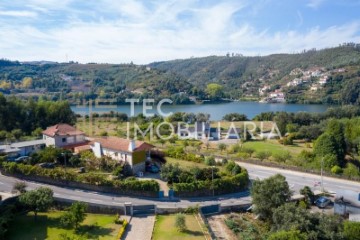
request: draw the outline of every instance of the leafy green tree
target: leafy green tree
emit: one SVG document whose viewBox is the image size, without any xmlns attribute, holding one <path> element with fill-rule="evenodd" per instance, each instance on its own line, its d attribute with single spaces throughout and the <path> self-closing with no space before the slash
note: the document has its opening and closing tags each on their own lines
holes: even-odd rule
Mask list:
<svg viewBox="0 0 360 240">
<path fill-rule="evenodd" d="M 179 182 L 179 176 L 181 172 L 181 170 L 178 163 L 174 164 L 168 163 L 164 165 L 163 164 L 160 174 L 161 178 L 165 180 L 169 183 L 175 183 Z"/>
<path fill-rule="evenodd" d="M 359 168 L 357 168 L 354 164 L 350 163 L 347 163 L 345 169 L 344 167 L 343 173 L 345 176 L 352 177 L 360 177 L 360 173 Z"/>
<path fill-rule="evenodd" d="M 18 140 L 24 135 L 21 129 L 15 129 L 11 131 L 12 136 L 17 140 Z"/>
<path fill-rule="evenodd" d="M 122 166 L 118 166 L 113 170 L 112 174 L 115 176 L 120 176 L 120 175 L 123 171 L 123 167 Z"/>
<path fill-rule="evenodd" d="M 204 161 L 206 165 L 211 166 L 215 166 L 216 164 L 215 158 L 212 156 L 207 156 L 206 158 L 205 156 L 205 161 Z"/>
<path fill-rule="evenodd" d="M 360 240 L 360 223 L 358 222 L 345 221 L 344 224 L 344 235 L 346 238 L 347 239 L 356 240 Z"/>
<path fill-rule="evenodd" d="M 241 152 L 243 152 L 247 154 L 251 157 L 252 157 L 252 154 L 256 151 L 252 148 L 246 147 L 243 147 L 241 150 Z"/>
<path fill-rule="evenodd" d="M 314 214 L 312 215 L 318 218 L 318 222 L 315 226 L 315 231 L 317 234 L 317 239 L 334 239 L 339 240 L 343 239 L 343 227 L 342 218 L 338 215 L 325 215 L 327 214 L 317 215 Z"/>
<path fill-rule="evenodd" d="M 0 133 L 0 141 L 2 141 L 6 139 L 7 133 L 5 130 L 1 130 Z"/>
<path fill-rule="evenodd" d="M 37 213 L 39 212 L 46 211 L 49 209 L 53 202 L 53 192 L 50 188 L 40 187 L 38 189 L 26 192 L 20 195 L 19 199 L 20 203 L 24 204 L 28 209 L 34 212 L 35 220 L 37 217 Z"/>
<path fill-rule="evenodd" d="M 286 151 L 280 151 L 282 152 L 277 152 L 273 154 L 273 157 L 275 161 L 280 163 L 284 163 L 288 160 L 291 160 L 291 156 L 290 152 Z"/>
<path fill-rule="evenodd" d="M 289 188 L 289 186 L 284 176 L 278 174 L 263 180 L 255 180 L 251 189 L 251 196 L 253 200 L 254 208 L 254 212 L 260 215 L 261 218 L 268 220 L 270 220 L 272 217 L 273 210 L 290 200 L 292 193 Z"/>
<path fill-rule="evenodd" d="M 336 148 L 336 155 L 339 161 L 339 165 L 342 166 L 346 151 L 346 144 L 345 140 L 344 127 L 343 123 L 338 120 L 332 119 L 328 121 L 326 129 L 326 133 L 333 137 L 335 146 Z"/>
<path fill-rule="evenodd" d="M 305 201 L 307 205 L 307 207 L 311 206 L 314 200 L 315 196 L 313 192 L 309 186 L 305 186 L 304 188 L 300 189 L 300 194 L 304 195 L 305 197 Z"/>
<path fill-rule="evenodd" d="M 42 135 L 43 129 L 41 128 L 36 128 L 36 129 L 32 131 L 31 135 L 35 137 L 41 137 Z"/>
<path fill-rule="evenodd" d="M 232 170 L 231 173 L 231 174 L 235 176 L 236 175 L 240 173 L 241 173 L 242 169 L 241 168 L 237 163 Z"/>
<path fill-rule="evenodd" d="M 274 120 L 281 134 L 284 135 L 286 134 L 286 128 L 287 124 L 291 123 L 293 121 L 292 118 L 291 114 L 290 114 L 286 112 L 278 112 L 274 118 Z"/>
<path fill-rule="evenodd" d="M 320 161 L 323 157 L 324 159 L 324 167 L 325 167 L 329 169 L 334 166 L 337 165 L 341 165 L 342 161 L 340 160 L 341 156 L 338 153 L 338 146 L 337 146 L 335 138 L 327 133 L 324 133 L 317 139 L 314 145 L 314 153 L 318 158 Z"/>
<path fill-rule="evenodd" d="M 224 96 L 223 87 L 221 85 L 214 83 L 209 83 L 206 88 L 206 92 L 210 100 L 219 100 Z"/>
<path fill-rule="evenodd" d="M 345 86 L 342 90 L 341 93 L 342 93 L 341 96 L 342 102 L 345 104 L 359 104 L 360 102 L 360 82 L 358 78 L 356 79 L 355 79 L 348 81 L 347 82 Z"/>
<path fill-rule="evenodd" d="M 311 215 L 306 209 L 296 206 L 296 203 L 285 203 L 285 204 L 273 210 L 272 220 L 273 224 L 272 225 L 273 230 L 277 231 L 282 230 L 289 231 L 293 229 L 297 229 L 301 232 L 309 232 L 312 227 Z"/>
<path fill-rule="evenodd" d="M 282 231 L 276 232 L 271 234 L 268 238 L 268 240 L 306 240 L 308 239 L 305 233 L 299 233 L 301 232 L 297 230 L 293 230 L 285 231 L 284 230 Z"/>
<path fill-rule="evenodd" d="M 246 115 L 245 114 L 233 113 L 229 113 L 231 114 L 226 114 L 223 118 L 223 120 L 228 121 L 248 121 L 248 119 Z"/>
<path fill-rule="evenodd" d="M 229 160 L 225 166 L 226 171 L 230 173 L 232 173 L 233 168 L 237 165 L 236 164 L 234 161 L 230 160 L 230 162 Z"/>
<path fill-rule="evenodd" d="M 271 152 L 269 151 L 258 151 L 260 152 L 256 152 L 256 158 L 260 159 L 262 161 L 266 159 L 267 161 L 271 156 Z"/>
<path fill-rule="evenodd" d="M 55 162 L 59 160 L 62 156 L 63 150 L 58 148 L 52 147 L 54 146 L 49 146 L 38 152 L 35 156 L 37 162 Z"/>
<path fill-rule="evenodd" d="M 82 202 L 74 202 L 69 208 L 61 217 L 60 220 L 61 224 L 65 227 L 70 227 L 76 229 L 78 229 L 81 223 L 85 220 L 86 216 L 86 214 L 87 204 L 86 204 Z"/>
<path fill-rule="evenodd" d="M 336 165 L 331 168 L 331 172 L 335 174 L 341 174 L 343 172 L 342 168 L 337 165 Z"/>
<path fill-rule="evenodd" d="M 176 213 L 175 220 L 175 227 L 180 231 L 185 231 L 187 229 L 186 222 L 186 218 L 184 214 L 180 213 L 178 213 L 177 215 Z"/>
</svg>

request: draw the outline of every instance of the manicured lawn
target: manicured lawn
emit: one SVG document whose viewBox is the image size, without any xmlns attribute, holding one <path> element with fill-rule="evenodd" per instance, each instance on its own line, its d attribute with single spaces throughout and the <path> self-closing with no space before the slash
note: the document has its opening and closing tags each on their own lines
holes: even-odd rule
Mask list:
<svg viewBox="0 0 360 240">
<path fill-rule="evenodd" d="M 10 240 L 14 239 L 15 240 L 25 239 L 29 240 L 38 239 L 36 240 L 45 239 L 60 239 L 60 234 L 65 234 L 70 237 L 78 236 L 82 235 L 87 239 L 92 236 L 104 240 L 109 239 L 113 240 L 116 236 L 121 226 L 114 224 L 115 215 L 88 214 L 87 217 L 80 227 L 78 235 L 73 231 L 75 230 L 65 229 L 60 226 L 59 219 L 63 212 L 55 211 L 57 212 L 39 213 L 36 221 L 34 220 L 34 216 L 32 213 L 16 217 L 14 221 L 10 227 L 7 239 Z"/>
<path fill-rule="evenodd" d="M 175 226 L 175 215 L 157 215 L 153 235 L 153 240 L 180 240 L 184 239 L 189 240 L 206 239 L 202 230 L 203 226 L 201 228 L 202 223 L 197 221 L 194 215 L 186 215 L 186 223 L 187 229 L 183 232 L 179 232 Z"/>
</svg>

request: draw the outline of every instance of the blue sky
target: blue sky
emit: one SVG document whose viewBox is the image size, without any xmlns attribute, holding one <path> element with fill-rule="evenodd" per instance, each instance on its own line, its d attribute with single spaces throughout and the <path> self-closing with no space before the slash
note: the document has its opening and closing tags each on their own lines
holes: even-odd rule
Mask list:
<svg viewBox="0 0 360 240">
<path fill-rule="evenodd" d="M 88 0 L 84 1 L 66 0 L 0 0 L 0 58 L 16 59 L 21 61 L 34 60 L 49 60 L 62 62 L 67 59 L 84 63 L 89 62 L 126 63 L 133 62 L 139 64 L 144 64 L 156 61 L 213 55 L 224 55 L 228 52 L 240 53 L 244 55 L 265 55 L 273 53 L 295 53 L 304 49 L 332 47 L 344 42 L 360 42 L 360 0 L 253 0 L 133 0 Z"/>
</svg>

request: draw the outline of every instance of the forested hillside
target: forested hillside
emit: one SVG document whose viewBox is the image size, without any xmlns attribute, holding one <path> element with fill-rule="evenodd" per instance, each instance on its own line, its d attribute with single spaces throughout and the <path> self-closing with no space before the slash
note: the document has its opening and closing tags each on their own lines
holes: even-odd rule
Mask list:
<svg viewBox="0 0 360 240">
<path fill-rule="evenodd" d="M 224 98 L 239 99 L 247 98 L 254 99 L 259 99 L 276 90 L 283 91 L 287 102 L 310 103 L 318 103 L 353 104 L 360 103 L 359 93 L 360 77 L 360 44 L 347 43 L 335 48 L 331 48 L 318 51 L 314 49 L 295 54 L 277 54 L 266 56 L 247 57 L 237 54 L 228 54 L 224 56 L 213 56 L 152 63 L 146 66 L 130 64 L 83 64 L 73 63 L 32 62 L 20 63 L 16 61 L 0 60 L 0 92 L 7 94 L 14 94 L 21 97 L 41 97 L 51 100 L 66 99 L 73 103 L 84 103 L 91 99 L 103 102 L 121 103 L 127 98 L 154 98 L 158 100 L 164 98 L 171 98 L 177 103 L 190 103 L 190 99 L 219 101 Z"/>
<path fill-rule="evenodd" d="M 292 70 L 299 68 L 305 70 L 315 67 L 323 68 L 329 70 L 346 67 L 349 71 L 336 80 L 340 83 L 332 82 L 316 95 L 324 99 L 315 99 L 320 102 L 325 99 L 329 94 L 341 100 L 341 97 L 337 95 L 341 93 L 340 89 L 346 85 L 348 81 L 355 79 L 359 82 L 360 68 L 360 44 L 353 44 L 349 43 L 338 47 L 316 51 L 315 49 L 296 54 L 277 54 L 260 57 L 248 57 L 229 54 L 226 56 L 212 56 L 201 58 L 194 58 L 161 62 L 157 62 L 150 64 L 151 67 L 166 71 L 170 71 L 185 77 L 197 87 L 202 88 L 211 83 L 217 83 L 223 86 L 228 95 L 233 98 L 239 98 L 248 95 L 256 96 L 258 93 L 258 89 L 269 84 L 272 90 L 280 87 L 284 85 L 289 81 L 288 77 Z M 289 91 L 288 95 L 294 95 L 302 91 Z"/>
<path fill-rule="evenodd" d="M 119 102 L 123 101 L 127 98 L 135 97 L 146 98 L 154 98 L 158 99 L 171 96 L 179 101 L 183 101 L 177 96 L 179 92 L 189 92 L 193 86 L 183 78 L 175 74 L 143 66 L 139 66 L 131 64 L 82 64 L 75 63 L 47 64 L 23 64 L 2 60 L 0 63 L 0 90 L 6 94 L 17 94 L 21 96 L 47 96 L 54 100 L 66 98 L 72 102 L 82 102 L 91 99 L 100 99 L 105 102 L 108 100 Z"/>
</svg>

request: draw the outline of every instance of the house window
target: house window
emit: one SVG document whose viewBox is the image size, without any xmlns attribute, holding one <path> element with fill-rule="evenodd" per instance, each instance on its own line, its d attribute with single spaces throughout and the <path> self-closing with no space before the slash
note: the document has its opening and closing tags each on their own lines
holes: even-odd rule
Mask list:
<svg viewBox="0 0 360 240">
<path fill-rule="evenodd" d="M 65 143 L 66 143 L 67 139 L 66 138 L 62 138 L 62 142 Z"/>
</svg>

